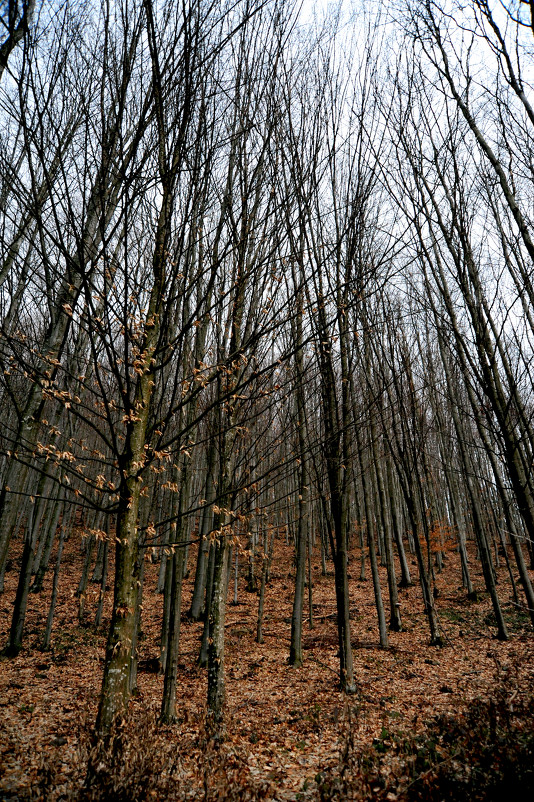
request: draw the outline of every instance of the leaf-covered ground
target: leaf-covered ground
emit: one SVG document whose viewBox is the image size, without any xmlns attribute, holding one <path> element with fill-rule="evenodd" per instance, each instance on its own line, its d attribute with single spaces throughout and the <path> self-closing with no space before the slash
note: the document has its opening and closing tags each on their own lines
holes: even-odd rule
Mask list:
<svg viewBox="0 0 534 802">
<path fill-rule="evenodd" d="M 499 589 L 511 635 L 509 642 L 495 641 L 491 607 L 474 554 L 470 561 L 480 600 L 469 603 L 461 586 L 459 562 L 454 552 L 448 553 L 442 573 L 436 574 L 436 603 L 445 640 L 444 648 L 431 647 L 419 585 L 400 590 L 403 632 L 390 634 L 390 649 L 378 647 L 377 621 L 371 579 L 359 581 L 359 554 L 355 552 L 350 566 L 351 611 L 357 694 L 348 700 L 338 690 L 335 603 L 332 565 L 322 577 L 318 558 L 313 563 L 313 629 L 304 623 L 305 666 L 296 670 L 287 664 L 293 587 L 292 548 L 280 540 L 276 545 L 265 602 L 264 644 L 255 643 L 258 595 L 246 591 L 245 564 L 239 579 L 238 605 L 232 605 L 233 585 L 230 589 L 226 626 L 227 694 L 228 702 L 226 750 L 236 757 L 236 774 L 247 775 L 240 781 L 255 784 L 269 800 L 317 799 L 317 779 L 338 762 L 341 725 L 348 703 L 352 711 L 353 744 L 367 746 L 394 728 L 421 729 L 439 713 L 461 711 L 473 698 L 489 696 L 497 681 L 513 683 L 514 693 L 525 693 L 534 680 L 533 639 L 527 615 L 514 604 L 505 566 L 501 564 Z M 93 626 L 99 588 L 90 584 L 85 606 L 85 626 L 78 625 L 78 600 L 75 595 L 82 565 L 78 535 L 72 534 L 66 545 L 51 651 L 38 650 L 45 625 L 52 579 L 48 576 L 43 593 L 30 595 L 24 649 L 16 659 L 0 659 L 0 799 L 55 799 L 72 797 L 83 777 L 82 767 L 91 724 L 95 716 L 101 679 L 106 627 L 110 615 L 111 590 L 107 595 L 102 629 L 95 633 Z M 177 754 L 176 778 L 182 793 L 201 799 L 209 794 L 209 761 L 202 760 L 206 673 L 196 665 L 202 625 L 182 617 L 179 671 L 180 722 L 172 727 L 146 729 L 155 745 Z M 144 599 L 138 692 L 131 705 L 131 716 L 143 722 L 155 719 L 163 688 L 162 677 L 151 670 L 159 652 L 162 597 L 155 592 L 159 566 L 147 562 Z M 16 558 L 6 575 L 5 592 L 0 598 L 0 638 L 6 640 L 18 574 Z M 191 572 L 184 584 L 183 610 L 189 610 L 195 554 L 189 554 Z M 381 567 L 384 599 L 387 603 L 387 584 Z"/>
</svg>

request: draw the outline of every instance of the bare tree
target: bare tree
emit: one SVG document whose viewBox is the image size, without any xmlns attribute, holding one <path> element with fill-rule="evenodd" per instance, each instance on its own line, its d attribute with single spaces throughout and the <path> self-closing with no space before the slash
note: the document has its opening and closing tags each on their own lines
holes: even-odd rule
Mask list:
<svg viewBox="0 0 534 802">
<path fill-rule="evenodd" d="M 33 20 L 36 5 L 35 0 L 5 0 L 0 7 L 0 81 L 7 66 L 9 58 L 12 52 L 28 33 Z"/>
</svg>

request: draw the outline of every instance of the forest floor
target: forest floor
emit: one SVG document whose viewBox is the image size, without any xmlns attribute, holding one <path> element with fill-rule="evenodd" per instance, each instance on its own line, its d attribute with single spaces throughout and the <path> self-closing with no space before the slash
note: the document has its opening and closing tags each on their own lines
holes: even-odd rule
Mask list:
<svg viewBox="0 0 534 802">
<path fill-rule="evenodd" d="M 296 670 L 288 665 L 293 586 L 293 549 L 277 541 L 265 601 L 264 644 L 255 643 L 258 595 L 246 591 L 245 565 L 239 579 L 238 605 L 232 605 L 233 580 L 230 587 L 226 621 L 227 699 L 227 735 L 250 781 L 262 785 L 265 798 L 276 800 L 317 799 L 317 779 L 338 762 L 342 727 L 350 706 L 355 748 L 367 746 L 393 728 L 423 729 L 437 714 L 462 710 L 473 698 L 489 696 L 497 681 L 513 681 L 518 693 L 534 684 L 534 640 L 527 616 L 514 605 L 505 566 L 501 564 L 499 590 L 510 631 L 508 643 L 495 640 L 491 608 L 474 554 L 470 562 L 479 600 L 471 603 L 462 588 L 458 555 L 449 552 L 442 572 L 436 574 L 437 608 L 445 640 L 444 648 L 429 647 L 429 634 L 418 583 L 400 591 L 403 632 L 389 634 L 390 649 L 379 648 L 372 580 L 359 581 L 359 553 L 353 552 L 350 567 L 351 618 L 357 693 L 348 699 L 339 692 L 334 583 L 331 562 L 324 577 L 318 558 L 313 563 L 313 630 L 304 622 L 304 666 Z M 83 627 L 78 624 L 78 600 L 75 595 L 82 567 L 78 536 L 73 534 L 66 543 L 51 651 L 38 650 L 44 630 L 52 578 L 48 576 L 43 593 L 30 596 L 24 648 L 16 659 L 0 659 L 0 799 L 67 799 L 80 778 L 80 760 L 96 712 L 112 593 L 108 591 L 103 626 L 97 633 L 92 626 L 99 589 L 90 584 Z M 196 665 L 202 625 L 182 617 L 178 689 L 180 718 L 177 725 L 154 729 L 160 742 L 172 746 L 180 757 L 181 785 L 189 775 L 190 798 L 204 799 L 199 759 L 203 746 L 203 715 L 206 693 L 206 672 Z M 145 710 L 155 717 L 162 695 L 163 677 L 148 670 L 158 657 L 162 597 L 156 593 L 158 566 L 147 562 L 137 695 L 132 702 L 132 716 L 147 722 Z M 6 642 L 17 578 L 17 560 L 6 574 L 5 591 L 0 598 L 0 638 Z M 189 610 L 195 555 L 190 553 L 190 576 L 184 583 L 183 610 Z M 387 593 L 385 569 L 381 568 L 384 601 Z"/>
</svg>

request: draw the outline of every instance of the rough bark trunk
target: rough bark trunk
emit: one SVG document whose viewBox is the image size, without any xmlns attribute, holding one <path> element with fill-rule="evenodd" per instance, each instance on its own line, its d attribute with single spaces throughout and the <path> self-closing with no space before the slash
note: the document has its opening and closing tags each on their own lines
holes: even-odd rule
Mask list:
<svg viewBox="0 0 534 802">
<path fill-rule="evenodd" d="M 135 616 L 138 588 L 138 549 L 137 526 L 140 484 L 136 477 L 128 482 L 121 495 L 116 527 L 115 578 L 113 609 L 106 650 L 104 672 L 100 701 L 96 724 L 96 732 L 104 736 L 109 733 L 117 717 L 125 714 L 130 694 L 130 676 L 132 645 L 134 637 Z"/>
</svg>

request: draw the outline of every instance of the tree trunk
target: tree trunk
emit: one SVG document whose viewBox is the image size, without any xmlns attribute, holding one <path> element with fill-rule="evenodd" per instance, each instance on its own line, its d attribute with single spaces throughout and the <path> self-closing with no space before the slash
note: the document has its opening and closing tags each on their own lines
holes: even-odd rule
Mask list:
<svg viewBox="0 0 534 802">
<path fill-rule="evenodd" d="M 138 574 L 139 570 L 137 529 L 140 485 L 136 477 L 128 482 L 121 495 L 116 527 L 115 578 L 113 609 L 106 650 L 104 672 L 101 694 L 96 724 L 96 732 L 102 735 L 109 733 L 117 716 L 125 714 L 130 694 L 130 679 L 132 644 L 134 639 L 135 617 L 138 589 Z"/>
<path fill-rule="evenodd" d="M 34 554 L 34 543 L 33 539 L 35 535 L 33 524 L 34 504 L 30 508 L 30 516 L 27 524 L 18 585 L 14 605 L 11 626 L 7 644 L 4 650 L 5 656 L 14 657 L 18 655 L 22 647 L 22 638 L 31 578 L 31 572 Z"/>
<path fill-rule="evenodd" d="M 225 686 L 224 639 L 224 632 L 229 566 L 230 545 L 228 537 L 225 532 L 221 530 L 215 545 L 213 585 L 209 615 L 208 673 L 207 714 L 206 726 L 209 734 L 216 739 L 223 737 L 224 709 L 226 697 Z"/>
<path fill-rule="evenodd" d="M 62 526 L 60 537 L 54 573 L 52 591 L 44 638 L 43 641 L 42 649 L 46 651 L 50 648 L 52 630 L 55 608 L 57 597 L 60 569 L 62 556 L 65 537 L 65 528 Z"/>
</svg>

